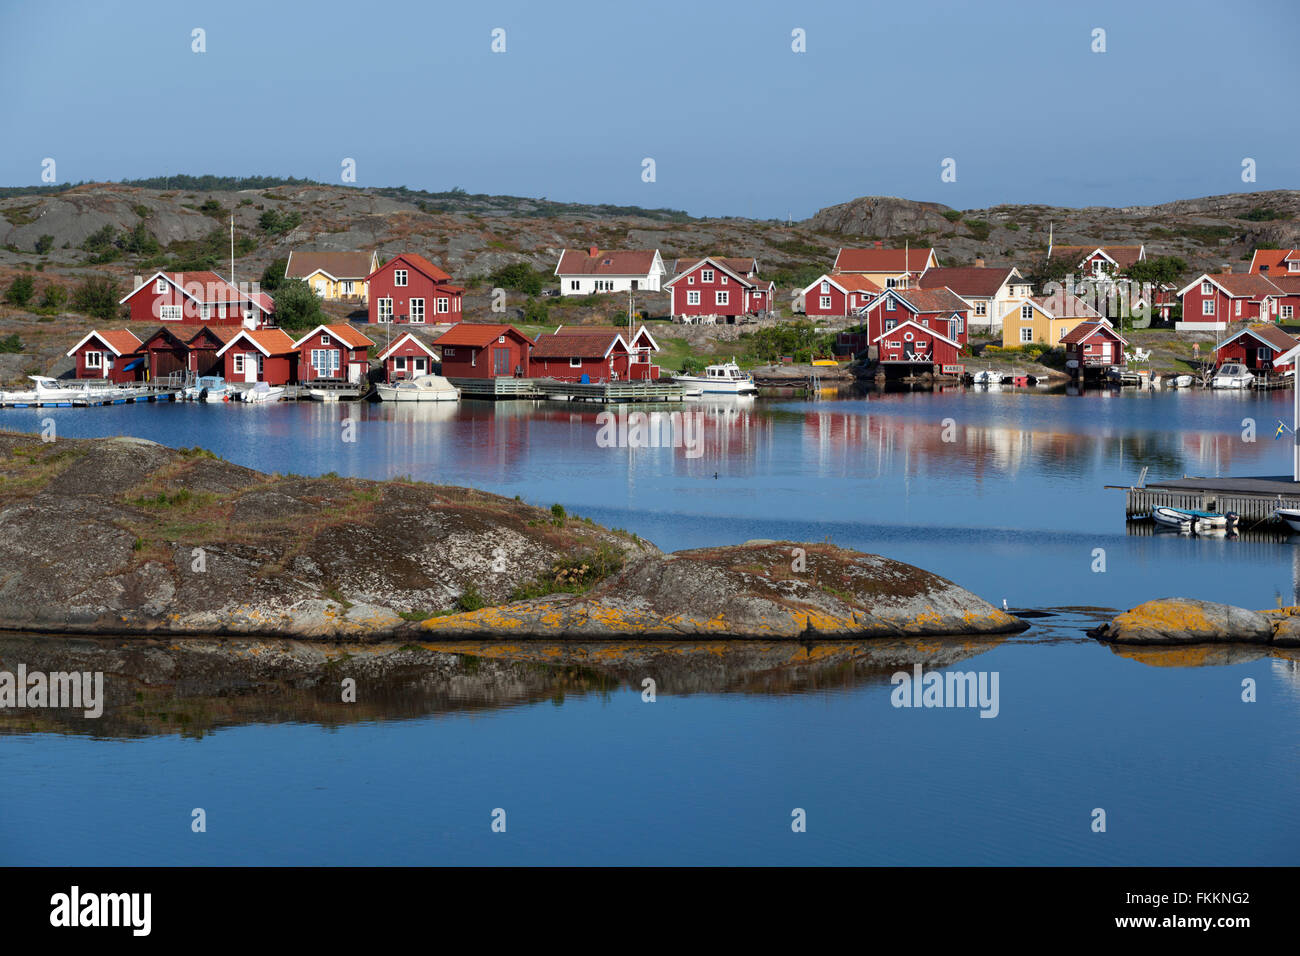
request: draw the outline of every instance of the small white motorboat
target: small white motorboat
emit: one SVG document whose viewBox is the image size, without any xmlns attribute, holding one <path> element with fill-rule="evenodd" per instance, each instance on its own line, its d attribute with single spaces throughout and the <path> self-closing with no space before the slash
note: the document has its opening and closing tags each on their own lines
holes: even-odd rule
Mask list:
<svg viewBox="0 0 1300 956">
<path fill-rule="evenodd" d="M 750 395 L 757 394 L 758 390 L 751 375 L 741 370 L 734 360 L 730 362 L 707 366 L 702 375 L 688 375 L 678 374 L 673 377 L 674 382 L 687 386 L 688 391 L 698 386 L 705 394 Z"/>
<path fill-rule="evenodd" d="M 308 398 L 313 401 L 326 402 L 339 402 L 339 394 L 336 390 L 330 389 L 308 389 Z"/>
<path fill-rule="evenodd" d="M 1254 378 L 1251 372 L 1243 365 L 1239 363 L 1226 363 L 1214 374 L 1211 384 L 1214 389 L 1241 389 L 1250 387 Z"/>
<path fill-rule="evenodd" d="M 242 401 L 248 403 L 261 404 L 277 402 L 282 398 L 286 390 L 281 386 L 273 386 L 266 382 L 257 382 L 253 387 L 243 391 L 240 397 Z"/>
<path fill-rule="evenodd" d="M 1179 375 L 1168 378 L 1166 382 L 1170 387 L 1183 388 L 1187 388 L 1192 386 L 1194 379 L 1192 375 Z"/>
<path fill-rule="evenodd" d="M 1191 509 L 1182 509 L 1162 506 L 1152 509 L 1152 517 L 1158 524 L 1197 534 L 1214 531 L 1222 531 L 1230 529 L 1235 526 L 1238 516 L 1231 512 L 1225 514 Z"/>
<path fill-rule="evenodd" d="M 973 384 L 986 386 L 991 385 L 1001 385 L 1003 377 L 1001 373 L 996 373 L 988 369 L 973 374 Z"/>
<path fill-rule="evenodd" d="M 398 402 L 444 402 L 457 401 L 460 396 L 459 390 L 444 377 L 436 375 L 424 375 L 409 379 L 405 379 L 389 384 L 376 384 L 375 389 L 380 400 Z"/>
<path fill-rule="evenodd" d="M 1279 508 L 1274 513 L 1287 524 L 1292 531 L 1300 532 L 1300 509 Z"/>
</svg>

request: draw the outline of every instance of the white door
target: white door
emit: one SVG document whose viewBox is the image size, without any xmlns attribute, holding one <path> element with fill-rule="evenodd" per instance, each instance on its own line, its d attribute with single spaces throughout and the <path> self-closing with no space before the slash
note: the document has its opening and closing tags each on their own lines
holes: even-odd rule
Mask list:
<svg viewBox="0 0 1300 956">
<path fill-rule="evenodd" d="M 245 354 L 244 367 L 244 381 L 248 383 L 255 383 L 257 380 L 257 353 L 250 352 Z"/>
<path fill-rule="evenodd" d="M 349 363 L 349 381 L 353 383 L 359 383 L 362 379 L 363 371 L 363 367 L 361 363 Z"/>
</svg>

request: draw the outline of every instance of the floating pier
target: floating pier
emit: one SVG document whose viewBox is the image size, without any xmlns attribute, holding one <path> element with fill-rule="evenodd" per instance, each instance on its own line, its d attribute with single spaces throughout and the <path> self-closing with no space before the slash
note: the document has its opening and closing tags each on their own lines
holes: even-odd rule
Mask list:
<svg viewBox="0 0 1300 956">
<path fill-rule="evenodd" d="M 175 401 L 181 393 L 177 389 L 146 386 L 128 387 L 95 387 L 83 389 L 67 388 L 52 391 L 66 391 L 65 395 L 52 394 L 27 400 L 16 400 L 0 392 L 0 407 L 21 408 L 84 407 Z"/>
<path fill-rule="evenodd" d="M 1220 513 L 1233 512 L 1239 515 L 1241 527 L 1248 529 L 1253 526 L 1286 526 L 1274 515 L 1277 508 L 1300 508 L 1300 484 L 1287 476 L 1244 478 L 1205 478 L 1189 477 L 1134 486 L 1105 486 L 1126 492 L 1125 514 L 1130 521 L 1150 519 L 1153 508 L 1163 507 L 1209 511 Z"/>
</svg>

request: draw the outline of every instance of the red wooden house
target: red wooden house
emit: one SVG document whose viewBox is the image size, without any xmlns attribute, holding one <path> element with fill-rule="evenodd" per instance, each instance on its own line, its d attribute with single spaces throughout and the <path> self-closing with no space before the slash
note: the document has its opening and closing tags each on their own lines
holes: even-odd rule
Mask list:
<svg viewBox="0 0 1300 956">
<path fill-rule="evenodd" d="M 186 341 L 188 353 L 188 369 L 195 376 L 223 376 L 225 362 L 217 353 L 241 330 L 229 327 L 223 328 L 206 326 L 201 328 Z"/>
<path fill-rule="evenodd" d="M 907 321 L 912 321 L 925 328 L 935 330 L 963 347 L 967 342 L 971 304 L 947 288 L 934 289 L 892 288 L 879 293 L 865 308 L 868 334 L 873 343 L 883 334 Z"/>
<path fill-rule="evenodd" d="M 664 286 L 670 291 L 670 316 L 685 321 L 697 321 L 701 318 L 722 319 L 725 324 L 734 324 L 741 316 L 766 314 L 773 308 L 774 282 L 757 278 L 757 261 L 752 258 L 707 257 L 699 260 L 678 260 L 676 276 Z"/>
<path fill-rule="evenodd" d="M 261 327 L 269 322 L 275 309 L 271 296 L 251 288 L 241 289 L 211 271 L 171 273 L 157 272 L 142 282 L 139 276 L 134 290 L 120 300 L 120 304 L 128 304 L 131 321 L 199 324 L 255 328 Z"/>
<path fill-rule="evenodd" d="M 230 383 L 242 383 L 266 382 L 272 385 L 290 384 L 296 380 L 299 353 L 292 338 L 280 328 L 251 330 L 241 328 L 216 354 L 223 361 L 221 375 Z"/>
<path fill-rule="evenodd" d="M 1080 322 L 1062 338 L 1061 343 L 1065 350 L 1067 366 L 1075 377 L 1098 375 L 1111 366 L 1125 367 L 1127 361 L 1124 349 L 1129 344 L 1105 319 L 1100 320 Z"/>
<path fill-rule="evenodd" d="M 620 333 L 614 330 L 587 329 L 539 336 L 532 350 L 530 362 L 530 377 L 551 378 L 560 381 L 602 383 L 614 381 L 627 381 L 630 377 L 630 348 Z"/>
<path fill-rule="evenodd" d="M 1282 275 L 1271 276 L 1270 280 L 1282 295 L 1278 300 L 1278 308 L 1277 321 L 1290 324 L 1300 318 L 1300 276 Z"/>
<path fill-rule="evenodd" d="M 1205 330 L 1214 331 L 1225 331 L 1231 324 L 1243 322 L 1277 321 L 1280 313 L 1280 302 L 1287 295 L 1263 274 L 1204 273 L 1177 293 L 1182 303 L 1182 318 L 1175 328 L 1181 331 Z"/>
<path fill-rule="evenodd" d="M 1294 361 L 1288 361 L 1279 364 L 1274 360 L 1296 348 L 1300 341 L 1270 323 L 1250 326 L 1236 333 L 1218 344 L 1215 351 L 1215 364 L 1217 368 L 1228 362 L 1239 363 L 1254 371 L 1283 373 L 1294 369 Z"/>
<path fill-rule="evenodd" d="M 346 323 L 320 325 L 293 343 L 298 353 L 298 381 L 303 384 L 320 381 L 359 383 L 366 380 L 369 370 L 368 349 L 376 343 Z"/>
<path fill-rule="evenodd" d="M 412 378 L 433 373 L 439 359 L 435 351 L 427 344 L 411 332 L 402 334 L 376 356 L 384 368 L 384 381 L 391 383 L 403 379 Z"/>
<path fill-rule="evenodd" d="M 93 330 L 67 352 L 67 356 L 75 358 L 76 366 L 75 374 L 77 379 L 105 379 L 118 384 L 144 380 L 147 369 L 147 362 L 141 341 L 131 331 L 124 329 Z"/>
<path fill-rule="evenodd" d="M 413 253 L 400 253 L 366 277 L 369 291 L 368 321 L 373 324 L 408 323 L 416 325 L 461 321 L 463 287 L 452 285 L 450 275 L 420 255 Z"/>
<path fill-rule="evenodd" d="M 851 273 L 823 275 L 802 291 L 805 314 L 811 317 L 842 317 L 856 314 L 883 291 L 883 287 L 866 275 Z"/>
<path fill-rule="evenodd" d="M 906 320 L 884 331 L 872 341 L 878 349 L 878 362 L 883 367 L 923 366 L 923 370 L 939 374 L 943 373 L 956 374 L 961 371 L 960 356 L 962 344 L 931 327 L 911 319 Z"/>
<path fill-rule="evenodd" d="M 642 325 L 630 336 L 622 329 L 605 326 L 581 326 L 557 327 L 555 334 L 588 334 L 593 332 L 610 333 L 620 333 L 629 352 L 628 377 L 632 380 L 658 380 L 661 373 L 660 367 L 654 364 L 654 355 L 660 351 L 660 347 L 651 335 L 646 326 Z"/>
<path fill-rule="evenodd" d="M 143 340 L 141 349 L 147 357 L 146 365 L 149 379 L 156 380 L 177 373 L 183 376 L 189 367 L 190 353 L 185 330 L 174 327 L 159 327 L 154 333 Z"/>
<path fill-rule="evenodd" d="M 461 322 L 449 329 L 433 343 L 442 355 L 442 374 L 449 378 L 475 378 L 524 377 L 529 374 L 530 356 L 534 343 L 527 335 L 509 325 L 465 323 Z"/>
</svg>

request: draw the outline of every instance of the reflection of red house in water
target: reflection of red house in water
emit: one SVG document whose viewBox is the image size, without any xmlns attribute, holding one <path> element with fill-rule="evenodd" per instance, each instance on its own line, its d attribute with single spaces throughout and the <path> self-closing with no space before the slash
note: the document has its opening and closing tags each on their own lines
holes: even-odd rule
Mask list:
<svg viewBox="0 0 1300 956">
<path fill-rule="evenodd" d="M 476 378 L 523 377 L 529 374 L 530 356 L 534 343 L 527 335 L 509 325 L 465 323 L 461 322 L 448 330 L 433 343 L 442 353 L 442 375 L 449 378 Z"/>
<path fill-rule="evenodd" d="M 143 380 L 147 367 L 146 359 L 141 341 L 131 332 L 125 329 L 93 330 L 65 354 L 76 359 L 76 379 L 103 379 L 120 384 Z"/>
</svg>

